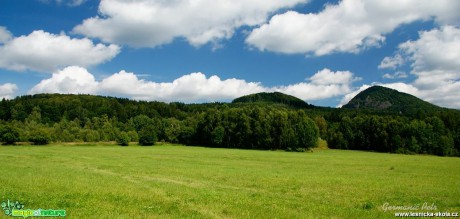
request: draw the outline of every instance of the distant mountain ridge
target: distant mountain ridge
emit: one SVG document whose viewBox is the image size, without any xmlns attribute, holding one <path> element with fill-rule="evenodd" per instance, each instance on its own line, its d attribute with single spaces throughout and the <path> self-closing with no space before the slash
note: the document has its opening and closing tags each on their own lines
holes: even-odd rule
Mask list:
<svg viewBox="0 0 460 219">
<path fill-rule="evenodd" d="M 259 93 L 257 93 L 243 96 L 235 99 L 231 102 L 234 103 L 254 103 L 258 102 L 265 103 L 277 103 L 299 108 L 314 108 L 314 106 L 309 104 L 302 100 L 296 97 L 282 93 L 278 92 L 269 93 L 263 92 Z"/>
<path fill-rule="evenodd" d="M 361 92 L 352 99 L 345 105 L 341 108 L 352 109 L 382 110 L 403 113 L 411 113 L 422 112 L 426 113 L 436 111 L 444 109 L 440 107 L 420 99 L 412 95 L 405 93 L 392 89 L 380 86 L 373 86 Z"/>
</svg>

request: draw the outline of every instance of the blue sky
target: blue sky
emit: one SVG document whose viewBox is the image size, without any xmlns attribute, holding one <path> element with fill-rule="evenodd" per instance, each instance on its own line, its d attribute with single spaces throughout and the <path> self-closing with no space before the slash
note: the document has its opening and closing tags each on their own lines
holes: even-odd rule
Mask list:
<svg viewBox="0 0 460 219">
<path fill-rule="evenodd" d="M 456 0 L 406 0 L 396 4 L 392 1 L 351 0 L 335 1 L 305 0 L 253 0 L 178 0 L 174 1 L 146 0 L 129 1 L 125 0 L 1 0 L 0 8 L 0 97 L 11 98 L 22 95 L 40 93 L 83 93 L 124 97 L 146 100 L 193 102 L 229 101 L 239 96 L 252 93 L 278 91 L 293 95 L 316 105 L 335 107 L 345 103 L 359 92 L 375 84 L 381 85 L 409 93 L 433 103 L 450 108 L 460 108 L 460 2 Z"/>
</svg>

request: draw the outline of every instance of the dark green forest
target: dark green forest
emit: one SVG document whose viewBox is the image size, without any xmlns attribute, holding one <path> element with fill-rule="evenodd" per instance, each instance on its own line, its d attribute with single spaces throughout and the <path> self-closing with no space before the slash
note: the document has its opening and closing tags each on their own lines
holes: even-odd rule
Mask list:
<svg viewBox="0 0 460 219">
<path fill-rule="evenodd" d="M 20 142 L 30 142 L 37 145 L 47 144 L 51 142 L 87 142 L 114 141 L 125 146 L 132 142 L 137 142 L 141 145 L 153 145 L 157 142 L 165 142 L 213 147 L 271 150 L 304 151 L 317 146 L 319 139 L 326 140 L 330 148 L 400 153 L 432 154 L 446 156 L 460 156 L 460 111 L 414 103 L 410 110 L 405 110 L 390 100 L 386 105 L 392 105 L 390 109 L 374 108 L 345 108 L 341 109 L 318 107 L 302 103 L 294 97 L 278 93 L 242 97 L 231 103 L 215 103 L 193 104 L 138 101 L 120 98 L 84 95 L 41 94 L 24 96 L 9 100 L 2 100 L 0 104 L 0 141 L 10 145 Z M 395 100 L 400 101 L 397 96 L 390 96 Z"/>
<path fill-rule="evenodd" d="M 298 98 L 293 96 L 284 94 L 279 92 L 269 93 L 264 92 L 260 93 L 252 94 L 240 97 L 233 100 L 232 103 L 247 103 L 251 102 L 274 103 L 278 103 L 300 108 L 314 108 L 314 106 L 309 104 Z"/>
</svg>

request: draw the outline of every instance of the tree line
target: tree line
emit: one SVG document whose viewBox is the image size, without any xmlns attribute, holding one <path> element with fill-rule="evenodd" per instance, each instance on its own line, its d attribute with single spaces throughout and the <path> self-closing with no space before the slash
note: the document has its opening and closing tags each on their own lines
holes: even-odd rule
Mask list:
<svg viewBox="0 0 460 219">
<path fill-rule="evenodd" d="M 13 100 L 1 100 L 0 105 L 0 141 L 6 144 L 13 144 L 17 142 L 31 142 L 35 144 L 46 144 L 50 142 L 88 142 L 115 141 L 122 145 L 127 145 L 131 142 L 137 142 L 141 145 L 152 145 L 159 141 L 192 145 L 215 147 L 273 150 L 304 151 L 316 146 L 320 138 L 327 141 L 328 145 L 332 148 L 400 153 L 421 153 L 454 156 L 458 156 L 460 149 L 460 117 L 457 110 L 445 110 L 434 113 L 406 115 L 377 111 L 322 108 L 305 108 L 281 104 L 259 103 L 222 103 L 192 104 L 137 101 L 120 98 L 80 95 L 41 94 L 37 95 L 19 97 Z"/>
<path fill-rule="evenodd" d="M 326 138 L 328 142 L 333 148 L 361 150 L 368 150 L 384 152 L 403 153 L 408 153 L 444 155 L 458 155 L 458 144 L 456 149 L 452 133 L 446 127 L 442 120 L 437 117 L 428 117 L 422 120 L 402 117 L 367 115 L 360 115 L 353 118 L 346 116 L 342 117 L 340 122 L 335 122 L 330 124 Z"/>
<path fill-rule="evenodd" d="M 302 151 L 316 146 L 319 134 L 316 124 L 301 110 L 273 109 L 269 107 L 246 107 L 213 109 L 212 108 L 199 112 L 191 113 L 183 120 L 173 117 L 166 118 L 158 116 L 137 115 L 122 123 L 116 116 L 110 117 L 105 114 L 100 117 L 86 118 L 82 119 L 78 118 L 71 120 L 63 116 L 59 122 L 43 122 L 50 120 L 42 117 L 40 107 L 34 107 L 31 112 L 23 121 L 19 120 L 4 121 L 0 122 L 0 134 L 2 141 L 8 144 L 28 141 L 39 145 L 51 142 L 85 142 L 116 141 L 121 145 L 125 146 L 134 141 L 142 145 L 152 145 L 158 141 L 215 147 L 275 150 L 279 149 L 283 150 Z"/>
</svg>

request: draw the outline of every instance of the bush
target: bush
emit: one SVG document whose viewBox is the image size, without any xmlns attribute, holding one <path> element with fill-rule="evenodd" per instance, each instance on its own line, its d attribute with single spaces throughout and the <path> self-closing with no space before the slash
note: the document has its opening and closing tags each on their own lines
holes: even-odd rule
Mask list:
<svg viewBox="0 0 460 219">
<path fill-rule="evenodd" d="M 121 146 L 128 146 L 131 139 L 127 133 L 125 132 L 121 132 L 117 137 L 116 142 Z"/>
<path fill-rule="evenodd" d="M 142 128 L 139 133 L 139 144 L 142 146 L 150 146 L 154 145 L 157 140 L 157 134 L 153 126 L 147 126 L 143 128 Z"/>
<path fill-rule="evenodd" d="M 46 130 L 37 130 L 31 133 L 29 137 L 29 141 L 33 143 L 35 145 L 45 145 L 49 143 L 51 138 L 48 132 L 44 131 Z"/>
<path fill-rule="evenodd" d="M 127 134 L 129 137 L 131 142 L 132 141 L 134 142 L 139 141 L 139 136 L 137 132 L 135 131 L 128 131 Z"/>
<path fill-rule="evenodd" d="M 11 145 L 18 141 L 19 141 L 19 132 L 16 128 L 9 126 L 3 126 L 1 127 L 0 128 L 0 141 L 3 142 L 8 145 Z"/>
<path fill-rule="evenodd" d="M 98 131 L 94 130 L 87 129 L 83 129 L 80 131 L 80 135 L 83 137 L 83 141 L 88 142 L 96 142 L 100 141 L 100 136 Z"/>
</svg>

